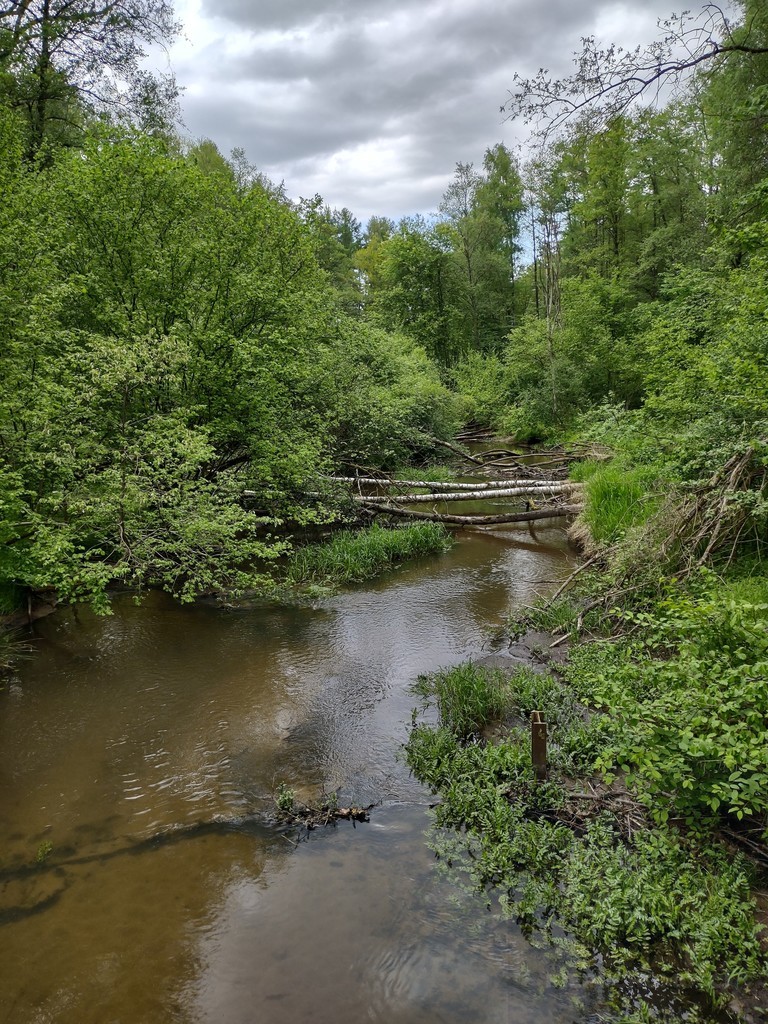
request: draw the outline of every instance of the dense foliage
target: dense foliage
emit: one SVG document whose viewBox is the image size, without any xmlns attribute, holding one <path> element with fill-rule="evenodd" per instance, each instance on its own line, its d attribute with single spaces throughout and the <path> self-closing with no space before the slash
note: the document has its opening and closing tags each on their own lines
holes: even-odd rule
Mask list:
<svg viewBox="0 0 768 1024">
<path fill-rule="evenodd" d="M 460 161 L 436 214 L 359 224 L 350 209 L 331 210 L 319 195 L 293 204 L 236 150 L 227 160 L 208 139 L 184 145 L 171 128 L 175 85 L 142 72 L 143 46 L 170 40 L 177 29 L 167 0 L 33 2 L 5 3 L 0 20 L 0 615 L 45 592 L 107 610 L 110 585 L 160 586 L 182 599 L 284 583 L 309 588 L 366 577 L 403 557 L 442 550 L 448 541 L 437 525 L 345 535 L 289 558 L 293 533 L 344 515 L 327 477 L 334 470 L 388 470 L 431 458 L 435 438 L 449 438 L 467 417 L 524 439 L 588 439 L 595 455 L 572 470 L 585 486 L 586 508 L 576 532 L 601 561 L 580 595 L 537 612 L 537 626 L 592 636 L 575 650 L 561 682 L 521 671 L 511 681 L 468 664 L 423 680 L 418 691 L 442 716 L 438 729 L 415 726 L 407 748 L 411 766 L 441 797 L 439 820 L 438 852 L 464 866 L 475 885 L 496 887 L 526 930 L 560 921 L 587 946 L 636 971 L 651 959 L 710 997 L 765 975 L 744 860 L 728 858 L 714 836 L 725 828 L 758 849 L 768 836 L 768 590 L 764 563 L 768 518 L 768 14 L 762 0 L 740 0 L 738 23 L 715 25 L 721 8 L 705 5 L 705 54 L 673 102 L 656 110 L 610 102 L 602 113 L 574 100 L 624 72 L 633 89 L 632 52 L 598 50 L 588 39 L 573 80 L 518 82 L 520 109 L 545 110 L 555 94 L 579 116 L 561 117 L 523 163 L 501 144 L 487 149 L 481 169 Z M 525 724 L 532 710 L 543 710 L 552 731 L 550 783 L 534 784 Z M 603 814 L 577 814 L 573 785 L 600 772 L 602 787 Z M 489 721 L 506 713 L 510 729 L 503 744 L 479 739 Z M 621 831 L 616 795 L 643 816 L 641 829 Z M 669 22 L 683 43 L 693 41 L 680 17 Z M 9 660 L 8 638 L 0 637 L 0 668 Z"/>
<path fill-rule="evenodd" d="M 758 1005 L 765 1000 L 766 964 L 750 890 L 756 876 L 743 853 L 763 865 L 768 834 L 768 590 L 765 557 L 768 532 L 768 207 L 768 19 L 763 5 L 746 0 L 741 25 L 730 25 L 673 103 L 661 109 L 591 110 L 565 125 L 521 171 L 530 262 L 515 285 L 521 303 L 512 327 L 491 346 L 470 346 L 454 359 L 451 374 L 476 419 L 523 438 L 592 441 L 592 458 L 572 467 L 572 476 L 584 483 L 586 506 L 573 534 L 586 545 L 596 571 L 575 578 L 569 595 L 524 616 L 517 626 L 553 630 L 558 639 L 578 640 L 559 679 L 512 678 L 505 695 L 508 726 L 497 743 L 480 740 L 482 722 L 499 714 L 500 684 L 468 665 L 420 684 L 442 715 L 439 729 L 417 725 L 408 743 L 409 764 L 441 795 L 436 824 L 458 830 L 435 833 L 435 850 L 479 887 L 498 893 L 523 926 L 546 931 L 557 920 L 590 948 L 605 950 L 619 975 L 635 972 L 648 956 L 655 970 L 671 973 L 722 1005 L 736 986 Z M 550 727 L 550 782 L 535 786 L 525 718 L 543 707 Z M 617 56 L 587 41 L 580 72 Z M 575 76 L 570 96 L 588 94 L 600 79 Z M 529 110 L 546 99 L 553 84 L 539 77 Z M 658 1019 L 651 1006 L 628 1019 Z M 723 13 L 709 4 L 710 20 Z"/>
<path fill-rule="evenodd" d="M 425 354 L 411 341 L 352 320 L 340 307 L 317 259 L 311 230 L 291 204 L 259 180 L 242 185 L 223 159 L 210 170 L 185 157 L 173 142 L 129 129 L 92 126 L 81 149 L 60 152 L 40 171 L 24 161 L 24 126 L 10 111 L 0 111 L 3 141 L 0 172 L 0 305 L 2 404 L 0 415 L 0 561 L 4 583 L 105 606 L 105 587 L 118 578 L 134 586 L 159 585 L 185 599 L 207 591 L 250 587 L 263 580 L 265 567 L 287 548 L 286 526 L 332 519 L 334 512 L 306 493 L 320 471 L 350 461 L 390 467 L 429 449 L 432 436 L 454 430 L 457 408 Z"/>
</svg>

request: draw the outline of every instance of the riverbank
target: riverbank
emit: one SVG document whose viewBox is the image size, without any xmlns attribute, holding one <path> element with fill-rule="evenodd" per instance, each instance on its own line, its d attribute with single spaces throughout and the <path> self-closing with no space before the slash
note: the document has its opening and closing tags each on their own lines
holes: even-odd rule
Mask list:
<svg viewBox="0 0 768 1024">
<path fill-rule="evenodd" d="M 438 710 L 438 725 L 415 724 L 406 752 L 412 770 L 440 796 L 433 839 L 436 854 L 472 887 L 485 892 L 536 937 L 569 947 L 573 972 L 597 970 L 615 983 L 616 1020 L 762 1021 L 768 1004 L 768 962 L 762 926 L 766 919 L 768 777 L 765 718 L 768 699 L 768 580 L 760 562 L 744 559 L 725 567 L 651 579 L 638 570 L 634 586 L 620 585 L 615 551 L 612 559 L 596 553 L 555 597 L 519 613 L 509 625 L 510 647 L 518 662 L 468 665 L 421 679 L 417 692 Z M 540 710 L 549 733 L 549 772 L 546 782 L 536 781 L 531 755 L 531 715 Z M 655 997 L 640 1000 L 631 984 L 639 975 L 654 979 Z"/>
<path fill-rule="evenodd" d="M 719 834 L 655 822 L 647 804 L 623 776 L 595 775 L 595 763 L 606 752 L 605 716 L 591 714 L 558 674 L 519 668 L 510 672 L 468 665 L 421 681 L 421 690 L 436 701 L 441 713 L 439 726 L 415 725 L 406 752 L 411 769 L 439 795 L 431 844 L 456 879 L 498 904 L 536 941 L 557 945 L 569 954 L 571 976 L 582 977 L 594 972 L 613 987 L 617 1020 L 654 1020 L 759 1021 L 766 1002 L 766 963 L 754 890 L 759 870 Z M 537 783 L 531 763 L 529 718 L 534 710 L 541 710 L 550 732 L 548 781 Z M 633 983 L 642 975 L 655 993 L 640 1015 Z M 477 706 L 486 700 L 489 711 L 487 720 Z M 677 1016 L 698 1008 L 701 1017 Z"/>
</svg>

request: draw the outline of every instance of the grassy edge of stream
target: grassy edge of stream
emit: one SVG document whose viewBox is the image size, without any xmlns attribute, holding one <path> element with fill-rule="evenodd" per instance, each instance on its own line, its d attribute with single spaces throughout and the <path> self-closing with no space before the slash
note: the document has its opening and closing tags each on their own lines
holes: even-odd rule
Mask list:
<svg viewBox="0 0 768 1024">
<path fill-rule="evenodd" d="M 510 642 L 528 654 L 529 663 L 506 671 L 470 663 L 420 679 L 415 690 L 422 698 L 405 751 L 413 772 L 440 797 L 430 841 L 441 863 L 466 885 L 500 904 L 533 939 L 564 947 L 563 984 L 570 973 L 599 978 L 611 991 L 610 1020 L 624 1024 L 647 1021 L 755 1022 L 768 1019 L 768 947 L 764 933 L 768 855 L 768 767 L 765 714 L 768 703 L 768 576 L 762 561 L 748 558 L 683 573 L 659 573 L 657 563 L 638 564 L 636 537 L 612 550 L 593 546 L 589 561 L 566 592 L 519 613 L 509 622 Z M 536 782 L 531 761 L 530 716 L 541 710 L 550 734 L 548 781 Z M 585 519 L 601 512 L 596 501 L 576 526 L 582 542 L 596 532 Z M 617 585 L 629 567 L 641 582 L 628 588 Z M 438 724 L 426 724 L 419 716 L 429 706 L 437 707 Z"/>
</svg>

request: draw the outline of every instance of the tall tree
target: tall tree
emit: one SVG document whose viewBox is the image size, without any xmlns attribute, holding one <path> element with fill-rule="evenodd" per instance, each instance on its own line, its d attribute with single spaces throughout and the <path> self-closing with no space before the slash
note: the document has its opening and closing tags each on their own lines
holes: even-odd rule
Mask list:
<svg viewBox="0 0 768 1024">
<path fill-rule="evenodd" d="M 329 276 L 330 281 L 343 308 L 349 315 L 360 316 L 362 309 L 362 294 L 361 283 L 355 265 L 355 254 L 362 244 L 362 232 L 360 224 L 348 208 L 340 210 L 331 207 L 317 194 L 310 199 L 302 199 L 299 204 L 300 215 L 311 231 L 314 242 L 316 259 Z"/>
<path fill-rule="evenodd" d="M 517 318 L 516 301 L 516 285 L 520 270 L 520 261 L 523 251 L 520 241 L 523 217 L 525 212 L 524 188 L 517 160 L 503 144 L 499 143 L 486 151 L 483 162 L 485 177 L 478 190 L 476 206 L 488 218 L 495 220 L 498 233 L 498 248 L 505 258 L 508 269 L 509 297 L 506 313 L 507 326 L 513 327 Z"/>
<path fill-rule="evenodd" d="M 168 44 L 178 31 L 171 0 L 8 0 L 0 10 L 0 71 L 4 100 L 25 115 L 27 126 L 27 157 L 36 158 L 47 144 L 71 144 L 80 140 L 85 112 L 106 110 L 131 117 L 141 128 L 166 127 L 174 111 L 177 91 L 173 77 L 152 75 L 141 66 L 147 44 Z"/>
<path fill-rule="evenodd" d="M 768 53 L 768 42 L 764 33 L 766 12 L 763 0 L 734 0 L 741 15 L 740 22 L 732 22 L 724 8 L 713 2 L 704 3 L 696 13 L 686 10 L 659 22 L 660 36 L 649 45 L 627 50 L 615 44 L 600 48 L 594 36 L 584 37 L 582 51 L 575 56 L 575 72 L 561 79 L 553 79 L 544 68 L 534 78 L 514 77 L 515 86 L 502 110 L 511 118 L 522 116 L 527 123 L 533 122 L 545 138 L 562 129 L 569 120 L 588 112 L 595 125 L 608 122 L 631 109 L 639 99 L 652 100 L 662 86 L 686 86 L 694 72 L 731 61 L 762 60 Z"/>
<path fill-rule="evenodd" d="M 449 304 L 452 310 L 453 332 L 463 339 L 462 348 L 478 351 L 497 350 L 513 322 L 515 258 L 518 252 L 517 239 L 522 203 L 522 186 L 511 156 L 502 145 L 486 152 L 485 174 L 476 172 L 472 164 L 457 164 L 455 175 L 440 204 L 444 219 L 439 229 L 451 251 Z"/>
<path fill-rule="evenodd" d="M 461 352 L 456 348 L 457 340 L 450 330 L 449 315 L 446 299 L 448 272 L 449 250 L 440 234 L 420 216 L 401 220 L 391 238 L 381 244 L 381 288 L 374 302 L 373 315 L 386 329 L 403 331 L 424 347 L 431 357 L 444 364 L 452 363 Z"/>
<path fill-rule="evenodd" d="M 382 288 L 382 261 L 384 250 L 383 244 L 391 237 L 395 230 L 395 223 L 387 217 L 372 216 L 369 220 L 364 233 L 362 246 L 356 251 L 354 259 L 355 266 L 362 276 L 361 283 L 366 304 L 370 307 L 375 302 L 376 296 Z"/>
</svg>

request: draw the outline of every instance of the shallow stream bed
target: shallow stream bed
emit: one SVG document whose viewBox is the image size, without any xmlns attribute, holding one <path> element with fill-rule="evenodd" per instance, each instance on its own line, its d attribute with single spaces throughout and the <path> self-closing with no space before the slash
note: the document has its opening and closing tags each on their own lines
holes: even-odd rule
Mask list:
<svg viewBox="0 0 768 1024">
<path fill-rule="evenodd" d="M 400 756 L 415 700 L 409 689 L 417 674 L 494 652 L 493 636 L 509 609 L 555 587 L 573 561 L 561 529 L 548 525 L 462 534 L 452 552 L 398 569 L 376 583 L 349 590 L 312 606 L 221 609 L 211 606 L 180 607 L 159 594 L 138 605 L 121 596 L 110 618 L 65 609 L 35 625 L 34 655 L 0 695 L 0 830 L 0 1022 L 75 1024 L 149 1024 L 153 1022 L 387 1024 L 519 1024 L 587 1020 L 588 992 L 551 984 L 555 964 L 503 920 L 440 874 L 424 839 L 431 797 L 410 775 Z M 307 834 L 280 831 L 268 822 L 274 793 L 281 782 L 306 799 L 338 789 L 341 802 L 376 803 L 369 824 L 345 822 Z"/>
</svg>

